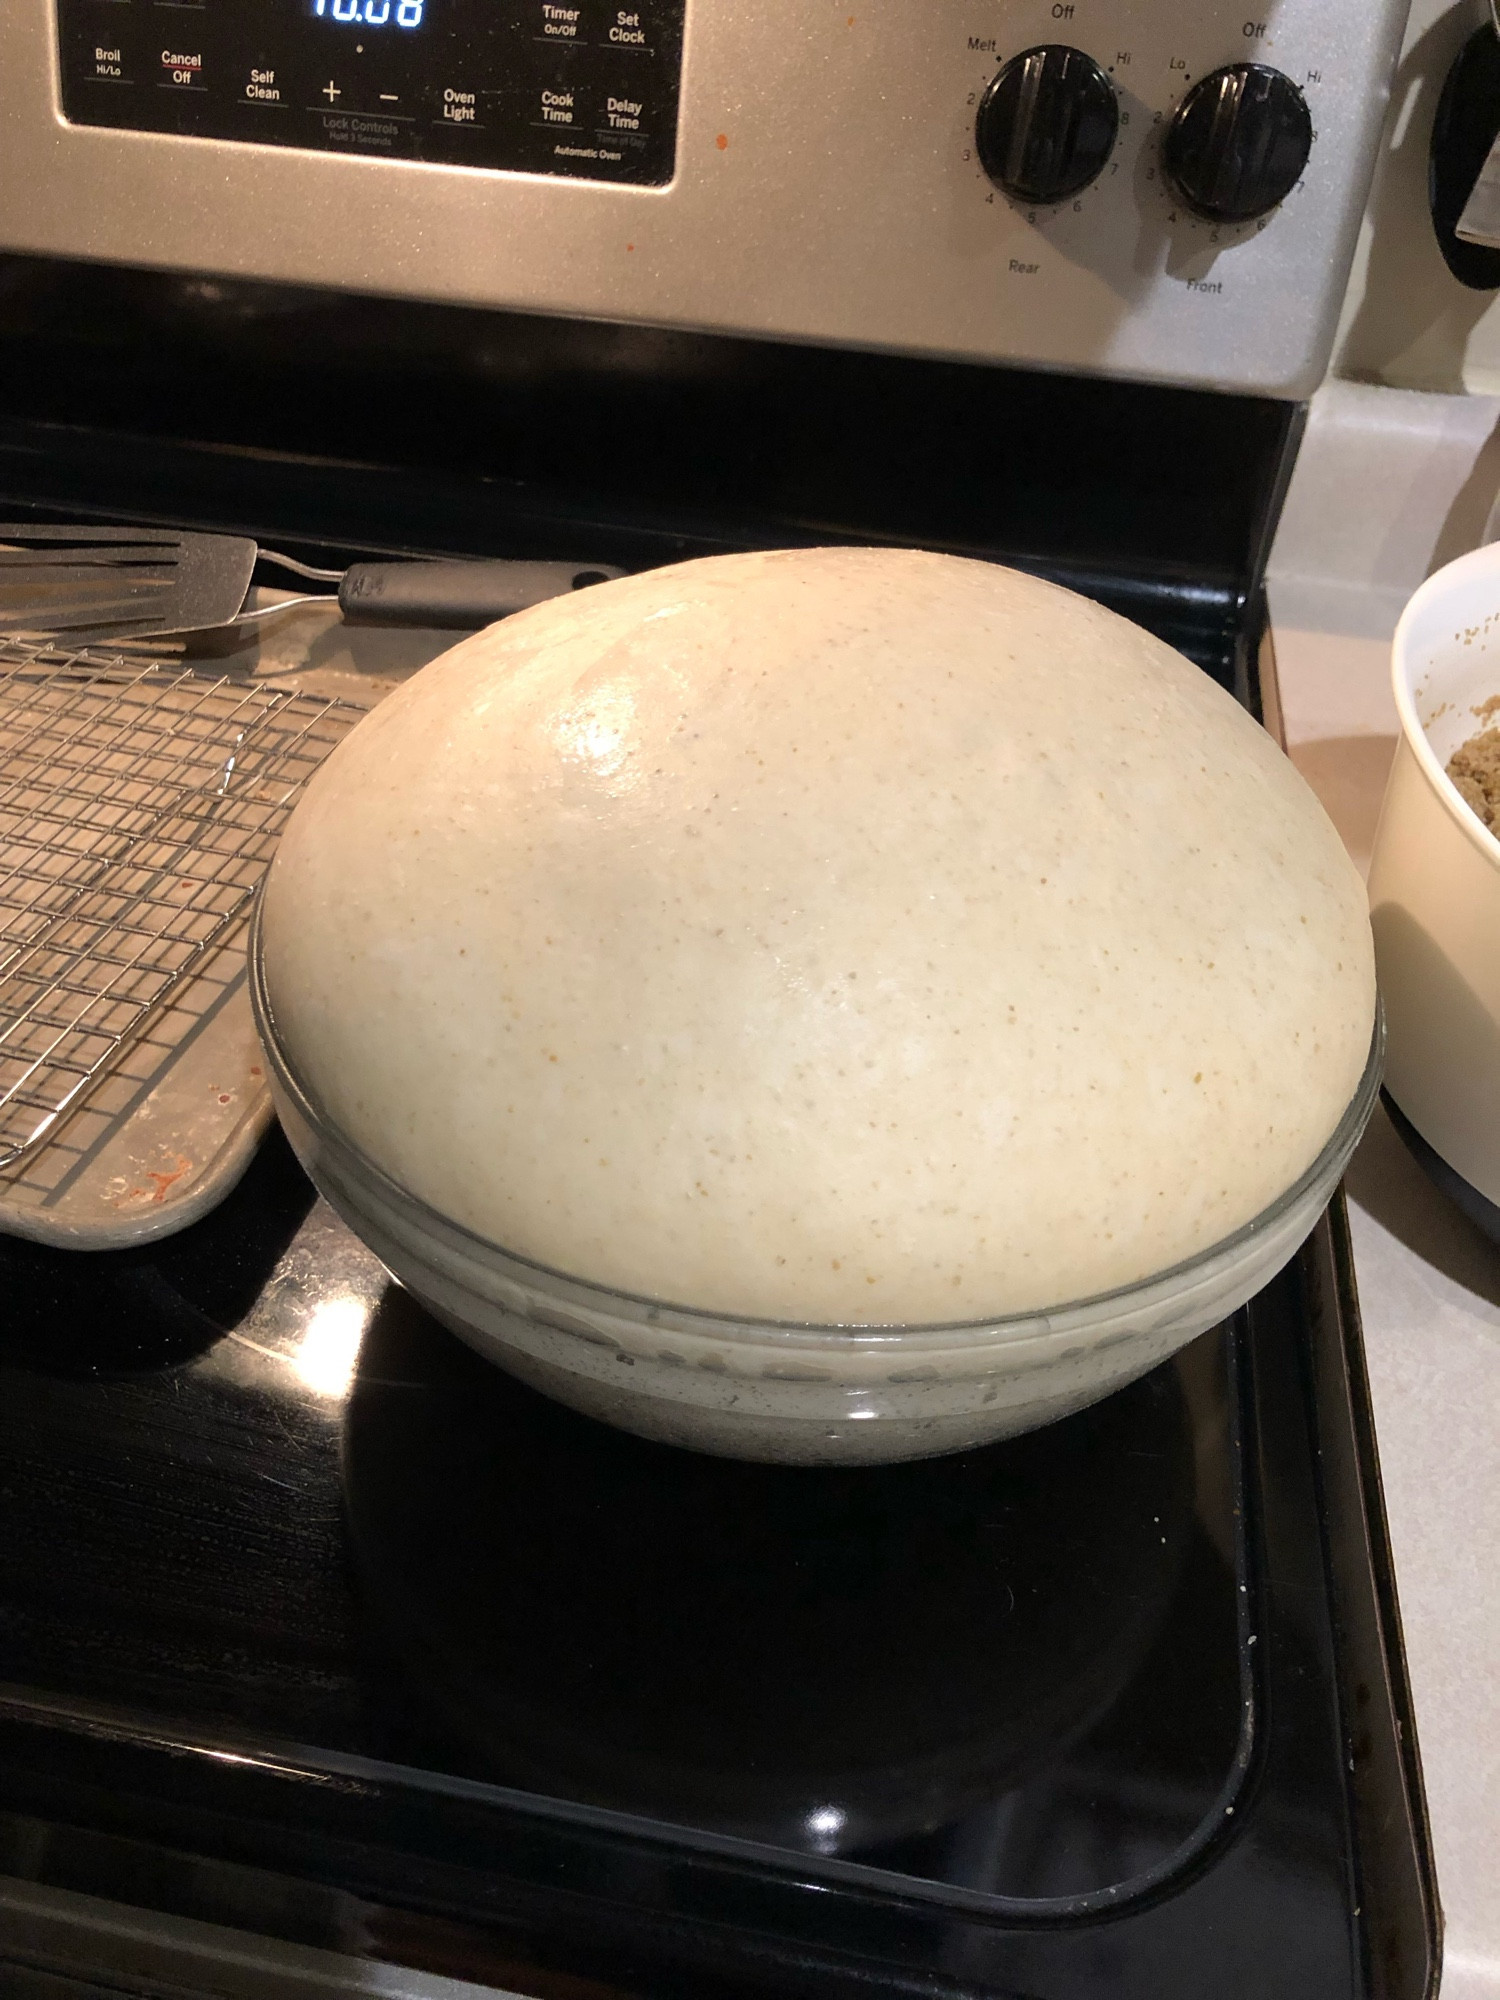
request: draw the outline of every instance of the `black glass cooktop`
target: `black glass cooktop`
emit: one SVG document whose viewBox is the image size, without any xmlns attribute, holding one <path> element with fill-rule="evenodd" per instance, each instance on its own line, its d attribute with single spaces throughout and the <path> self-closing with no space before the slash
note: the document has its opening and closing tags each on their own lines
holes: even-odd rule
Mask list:
<svg viewBox="0 0 1500 2000">
<path fill-rule="evenodd" d="M 1433 1906 L 1345 1239 L 1337 1212 L 1250 1308 L 1129 1389 L 1032 1436 L 926 1464 L 827 1471 L 735 1465 L 647 1443 L 591 1423 L 513 1383 L 424 1316 L 319 1201 L 274 1132 L 224 1206 L 176 1238 L 134 1252 L 79 1257 L 0 1237 L 0 1989 L 8 1960 L 3 1878 L 563 2000 L 713 2000 L 871 1995 L 1144 2000 L 1194 1995 L 1420 2000 L 1435 1961 Z M 238 527 L 327 561 L 377 547 L 561 555 L 638 564 L 720 547 L 806 539 L 910 540 L 1024 560 L 1140 616 L 1255 705 L 1256 572 L 1293 419 L 1265 405 L 611 330 L 562 329 L 251 291 L 210 307 L 161 280 L 13 267 L 1 292 L 0 493 L 6 505 Z M 358 462 L 356 417 L 382 410 L 384 462 Z M 459 350 L 484 421 L 450 423 Z M 225 399 L 225 360 L 270 401 Z M 167 435 L 158 372 L 193 437 Z"/>
<path fill-rule="evenodd" d="M 841 1954 L 871 1952 L 885 1963 L 871 1990 L 1085 1994 L 1190 1991 L 1209 1965 L 1237 1964 L 1243 1992 L 1326 1997 L 1374 1990 L 1358 1910 L 1365 1870 L 1348 1767 L 1355 1731 L 1307 1426 L 1307 1258 L 1241 1316 L 1130 1388 L 1049 1430 L 955 1458 L 881 1469 L 790 1470 L 702 1458 L 604 1429 L 509 1381 L 416 1309 L 312 1193 L 277 1135 L 218 1213 L 155 1249 L 86 1258 L 0 1241 L 0 1873 L 45 1855 L 44 1877 L 120 1894 L 142 1871 L 166 1908 L 277 1928 L 286 1914 L 266 1871 L 504 1933 L 535 1955 L 627 1993 L 824 1991 Z M 770 1984 L 745 1986 L 740 1946 L 703 1957 L 703 1922 L 747 1929 Z M 561 1883 L 600 1904 L 571 1934 L 546 1913 Z M 637 1985 L 641 1926 L 685 1930 Z M 1136 1985 L 1125 1973 L 1178 1955 L 1191 1981 Z M 298 1935 L 325 1944 L 333 1907 L 299 1904 Z"/>
<path fill-rule="evenodd" d="M 1230 1329 L 1068 1423 L 992 1450 L 882 1470 L 792 1471 L 702 1457 L 604 1429 L 516 1384 L 427 1319 L 319 1205 L 278 1141 L 215 1220 L 147 1257 L 72 1260 L 5 1245 L 0 1260 L 13 1314 L 3 1419 L 8 1471 L 0 1673 L 11 1686 L 173 1718 L 211 1742 L 256 1737 L 589 1804 L 843 1864 L 835 1874 L 899 1872 L 910 1892 L 1088 1908 L 1135 1889 L 1223 1833 L 1255 1751 L 1255 1640 L 1238 1417 L 1243 1333 Z M 66 1350 L 54 1336 L 59 1305 L 98 1330 Z M 232 1250 L 245 1291 L 224 1277 Z"/>
</svg>

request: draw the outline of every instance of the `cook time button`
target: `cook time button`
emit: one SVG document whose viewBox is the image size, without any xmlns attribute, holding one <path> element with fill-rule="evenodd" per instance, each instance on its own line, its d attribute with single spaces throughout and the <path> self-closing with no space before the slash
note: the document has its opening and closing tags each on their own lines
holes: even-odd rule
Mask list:
<svg viewBox="0 0 1500 2000">
<path fill-rule="evenodd" d="M 559 82 L 540 88 L 532 120 L 533 126 L 543 129 L 569 128 L 580 124 L 578 94 L 574 88 Z"/>
</svg>

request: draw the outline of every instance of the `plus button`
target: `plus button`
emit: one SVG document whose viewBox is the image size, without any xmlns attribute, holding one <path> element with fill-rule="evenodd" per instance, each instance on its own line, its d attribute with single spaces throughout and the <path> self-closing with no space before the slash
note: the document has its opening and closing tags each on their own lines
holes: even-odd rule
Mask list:
<svg viewBox="0 0 1500 2000">
<path fill-rule="evenodd" d="M 331 105 L 342 93 L 331 80 L 322 88 Z"/>
</svg>

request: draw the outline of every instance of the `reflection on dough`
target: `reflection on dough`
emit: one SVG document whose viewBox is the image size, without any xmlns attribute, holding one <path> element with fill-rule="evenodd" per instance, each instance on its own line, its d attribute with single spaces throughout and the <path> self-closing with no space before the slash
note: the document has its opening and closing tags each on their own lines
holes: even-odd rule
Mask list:
<svg viewBox="0 0 1500 2000">
<path fill-rule="evenodd" d="M 336 1125 L 425 1201 L 508 1249 L 583 1278 L 694 1307 L 821 1322 L 942 1322 L 1065 1302 L 1130 1282 L 1206 1248 L 1257 1214 L 1313 1161 L 1354 1092 L 1371 1039 L 1375 981 L 1362 884 L 1312 793 L 1268 737 L 1204 675 L 1156 639 L 1076 595 L 996 566 L 909 551 L 825 550 L 716 558 L 638 576 L 532 609 L 465 642 L 395 693 L 328 758 L 292 819 L 270 879 L 264 920 L 269 988 L 289 1052 Z"/>
</svg>

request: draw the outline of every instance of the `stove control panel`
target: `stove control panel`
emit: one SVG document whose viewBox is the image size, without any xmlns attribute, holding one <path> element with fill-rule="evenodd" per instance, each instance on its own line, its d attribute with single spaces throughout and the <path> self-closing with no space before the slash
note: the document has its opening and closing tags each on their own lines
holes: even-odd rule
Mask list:
<svg viewBox="0 0 1500 2000">
<path fill-rule="evenodd" d="M 0 0 L 0 249 L 511 310 L 1303 397 L 1326 372 L 1381 136 L 1409 0 Z"/>
<path fill-rule="evenodd" d="M 78 124 L 652 185 L 670 182 L 674 163 L 684 0 L 375 0 L 57 0 L 64 114 Z"/>
</svg>

